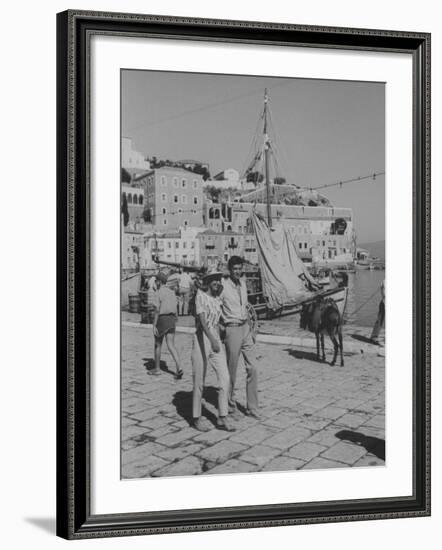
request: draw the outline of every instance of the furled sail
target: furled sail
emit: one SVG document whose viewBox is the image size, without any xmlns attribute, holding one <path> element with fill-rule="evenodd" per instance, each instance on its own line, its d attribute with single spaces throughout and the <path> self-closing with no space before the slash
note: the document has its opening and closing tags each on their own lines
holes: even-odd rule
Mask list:
<svg viewBox="0 0 442 550">
<path fill-rule="evenodd" d="M 294 305 L 310 298 L 319 287 L 308 272 L 296 251 L 296 243 L 282 224 L 270 229 L 265 220 L 253 210 L 251 216 L 252 226 L 255 234 L 258 250 L 258 258 L 262 281 L 263 292 L 271 309 L 276 310 L 289 305 Z"/>
</svg>

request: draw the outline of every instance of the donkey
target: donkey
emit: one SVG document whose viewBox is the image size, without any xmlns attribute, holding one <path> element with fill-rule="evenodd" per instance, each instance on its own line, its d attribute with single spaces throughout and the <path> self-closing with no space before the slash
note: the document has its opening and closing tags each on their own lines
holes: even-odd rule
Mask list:
<svg viewBox="0 0 442 550">
<path fill-rule="evenodd" d="M 341 366 L 344 366 L 343 351 L 342 324 L 342 319 L 338 308 L 335 301 L 331 298 L 318 297 L 312 302 L 306 305 L 303 305 L 300 318 L 300 327 L 315 333 L 316 339 L 317 358 L 321 361 L 320 354 L 320 342 L 322 350 L 322 361 L 325 361 L 324 338 L 325 333 L 329 335 L 334 347 L 334 355 L 331 364 L 332 367 L 335 363 L 337 358 L 338 350 L 340 351 Z"/>
</svg>

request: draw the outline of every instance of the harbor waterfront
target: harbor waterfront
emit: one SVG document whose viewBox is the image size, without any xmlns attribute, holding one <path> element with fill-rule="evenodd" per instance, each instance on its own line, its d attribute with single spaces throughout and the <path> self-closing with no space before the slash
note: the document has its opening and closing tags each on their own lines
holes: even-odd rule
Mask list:
<svg viewBox="0 0 442 550">
<path fill-rule="evenodd" d="M 349 273 L 348 285 L 349 289 L 346 309 L 345 320 L 347 324 L 365 327 L 372 327 L 376 319 L 378 311 L 379 303 L 381 298 L 380 289 L 385 277 L 385 271 L 369 270 L 359 270 L 353 273 Z"/>
<path fill-rule="evenodd" d="M 347 83 L 341 85 L 292 79 L 281 80 L 201 75 L 208 85 L 217 82 L 218 115 L 210 131 L 195 131 L 199 121 L 204 126 L 210 116 L 210 86 L 194 87 L 192 76 L 122 71 L 122 94 L 133 98 L 122 103 L 121 220 L 121 475 L 123 479 L 378 466 L 385 466 L 385 344 L 383 296 L 385 271 L 384 214 L 384 85 L 369 84 L 370 92 Z M 160 110 L 165 119 L 183 102 L 201 102 L 201 110 L 189 105 L 192 119 L 175 117 L 162 149 L 157 140 L 162 131 L 156 126 L 142 138 L 137 129 L 149 100 L 153 107 L 180 89 L 180 101 Z M 352 104 L 359 106 L 348 118 L 354 124 L 367 100 L 376 97 L 378 116 L 373 119 L 373 108 L 360 121 L 365 130 L 375 119 L 376 140 L 348 141 L 340 118 L 333 114 Z M 242 101 L 230 97 L 228 81 L 250 91 L 249 108 L 229 117 L 229 109 Z M 309 105 L 314 110 L 301 127 L 291 113 L 302 114 Z M 328 106 L 319 125 L 315 124 L 319 107 L 325 100 Z M 284 139 L 280 140 L 276 120 L 285 121 Z M 292 108 L 305 84 L 304 102 Z M 183 78 L 193 90 L 193 95 L 178 85 Z M 151 92 L 162 81 L 160 96 Z M 318 104 L 318 91 L 325 94 Z"/>
</svg>

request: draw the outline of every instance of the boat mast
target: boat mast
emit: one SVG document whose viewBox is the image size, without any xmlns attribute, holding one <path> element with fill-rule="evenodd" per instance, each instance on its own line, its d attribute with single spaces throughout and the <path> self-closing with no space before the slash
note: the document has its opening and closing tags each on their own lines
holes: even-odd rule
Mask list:
<svg viewBox="0 0 442 550">
<path fill-rule="evenodd" d="M 267 130 L 267 110 L 268 98 L 267 89 L 266 87 L 264 97 L 264 130 L 263 128 L 264 136 L 264 155 L 265 177 L 266 192 L 267 212 L 267 218 L 268 226 L 272 227 L 271 207 L 270 196 L 270 188 L 269 167 L 269 163 L 268 158 L 270 146 L 269 141 Z"/>
</svg>

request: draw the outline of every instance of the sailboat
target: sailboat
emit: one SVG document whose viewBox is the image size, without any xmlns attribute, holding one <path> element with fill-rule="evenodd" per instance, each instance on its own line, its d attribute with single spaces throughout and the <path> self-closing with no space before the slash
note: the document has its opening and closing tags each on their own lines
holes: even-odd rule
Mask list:
<svg viewBox="0 0 442 550">
<path fill-rule="evenodd" d="M 334 301 L 343 317 L 347 301 L 348 290 L 347 286 L 337 284 L 336 288 L 323 289 L 311 275 L 298 254 L 294 237 L 281 222 L 272 228 L 271 197 L 269 170 L 269 157 L 271 146 L 267 130 L 268 96 L 265 89 L 263 119 L 263 151 L 264 171 L 265 175 L 264 186 L 266 193 L 266 218 L 254 208 L 250 216 L 251 228 L 255 236 L 258 255 L 258 270 L 249 270 L 246 274 L 249 281 L 253 280 L 253 291 L 249 295 L 249 299 L 257 316 L 269 318 L 285 315 L 299 313 L 304 305 L 321 297 L 331 297 Z"/>
</svg>

